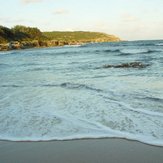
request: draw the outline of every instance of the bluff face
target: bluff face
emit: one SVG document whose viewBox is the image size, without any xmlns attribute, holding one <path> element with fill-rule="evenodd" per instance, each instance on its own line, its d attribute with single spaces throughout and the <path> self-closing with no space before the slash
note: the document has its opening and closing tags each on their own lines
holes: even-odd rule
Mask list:
<svg viewBox="0 0 163 163">
<path fill-rule="evenodd" d="M 50 32 L 42 32 L 37 28 L 29 27 L 18 25 L 13 28 L 10 29 L 6 27 L 2 26 L 0 26 L 0 50 L 4 50 L 23 49 L 37 47 L 50 47 L 55 46 L 72 45 L 76 45 L 85 43 L 98 42 L 115 42 L 120 41 L 120 38 L 116 37 L 116 36 L 98 32 L 86 32 L 82 31 L 68 32 L 62 32 L 58 31 Z"/>
</svg>

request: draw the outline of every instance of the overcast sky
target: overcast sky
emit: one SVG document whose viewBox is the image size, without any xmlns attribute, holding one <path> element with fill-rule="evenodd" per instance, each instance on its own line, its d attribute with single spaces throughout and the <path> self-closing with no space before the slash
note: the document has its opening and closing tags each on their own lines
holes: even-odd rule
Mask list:
<svg viewBox="0 0 163 163">
<path fill-rule="evenodd" d="M 155 39 L 163 39 L 163 0 L 0 0 L 0 25 L 12 27 L 18 24 L 28 26 L 37 27 L 43 31 L 55 31 L 66 30 L 71 31 L 75 30 L 90 31 L 98 31 L 116 35 L 125 40 Z"/>
</svg>

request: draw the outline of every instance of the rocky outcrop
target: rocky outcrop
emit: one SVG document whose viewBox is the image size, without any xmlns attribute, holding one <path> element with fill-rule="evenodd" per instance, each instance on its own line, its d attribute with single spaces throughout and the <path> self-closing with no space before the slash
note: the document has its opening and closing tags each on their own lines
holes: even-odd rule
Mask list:
<svg viewBox="0 0 163 163">
<path fill-rule="evenodd" d="M 21 46 L 20 42 L 16 41 L 12 41 L 8 43 L 8 48 L 12 50 L 13 49 L 20 49 L 21 47 Z"/>
<path fill-rule="evenodd" d="M 8 50 L 25 49 L 30 48 L 47 47 L 61 46 L 68 45 L 80 45 L 84 43 L 91 43 L 96 42 L 94 43 L 101 42 L 110 42 L 110 39 L 106 38 L 100 38 L 96 39 L 91 39 L 85 40 L 87 39 L 81 40 L 77 40 L 79 41 L 75 40 L 68 41 L 60 40 L 40 40 L 24 41 L 10 41 L 9 43 L 1 44 L 0 45 L 0 51 Z M 115 39 L 114 41 L 120 41 L 118 37 L 117 40 Z"/>
<path fill-rule="evenodd" d="M 9 44 L 5 43 L 7 44 L 0 44 L 0 51 L 5 51 L 9 50 Z"/>
<path fill-rule="evenodd" d="M 145 64 L 141 62 L 131 62 L 129 63 L 124 63 L 116 65 L 104 65 L 103 68 L 146 68 L 147 66 L 151 66 L 149 64 Z"/>
<path fill-rule="evenodd" d="M 35 40 L 33 41 L 12 41 L 8 43 L 4 44 L 0 44 L 0 51 L 14 50 L 19 49 L 37 48 L 42 47 L 53 47 L 57 46 L 72 45 L 77 45 L 82 44 L 82 42 L 78 42 L 72 41 L 71 42 L 61 41 L 54 40 L 50 41 L 41 41 Z"/>
</svg>

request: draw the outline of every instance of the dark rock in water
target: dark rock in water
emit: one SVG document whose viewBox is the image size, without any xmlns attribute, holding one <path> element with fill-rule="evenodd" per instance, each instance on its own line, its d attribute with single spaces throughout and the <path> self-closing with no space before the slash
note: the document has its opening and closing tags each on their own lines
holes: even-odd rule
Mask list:
<svg viewBox="0 0 163 163">
<path fill-rule="evenodd" d="M 149 66 L 149 64 L 145 64 L 141 62 L 132 62 L 130 63 L 124 63 L 116 65 L 104 65 L 103 68 L 144 68 L 148 66 Z"/>
</svg>

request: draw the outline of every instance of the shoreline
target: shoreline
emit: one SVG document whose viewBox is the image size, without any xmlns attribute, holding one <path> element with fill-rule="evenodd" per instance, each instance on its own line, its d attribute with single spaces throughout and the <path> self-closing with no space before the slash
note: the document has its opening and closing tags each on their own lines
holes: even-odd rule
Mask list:
<svg viewBox="0 0 163 163">
<path fill-rule="evenodd" d="M 9 162 L 18 163 L 18 162 L 25 163 L 29 162 L 32 163 L 42 163 L 47 162 L 52 163 L 132 163 L 154 163 L 152 162 L 163 163 L 163 147 L 149 145 L 135 141 L 123 139 L 111 138 L 104 138 L 102 139 L 91 139 L 73 140 L 59 141 L 37 142 L 18 142 L 4 141 L 0 141 L 0 161 L 3 163 L 11 163 Z"/>
<path fill-rule="evenodd" d="M 1 52 L 8 51 L 19 50 L 34 49 L 44 48 L 57 47 L 71 46 L 75 46 L 87 44 L 88 43 L 74 43 L 76 44 L 71 43 L 67 44 L 69 43 L 61 43 L 57 45 L 56 45 L 55 41 L 54 43 L 52 42 L 42 42 L 41 44 L 37 41 L 32 41 L 24 43 L 16 41 L 13 41 L 12 43 L 0 44 L 0 52 L 3 51 Z"/>
<path fill-rule="evenodd" d="M 79 46 L 88 44 L 97 43 L 108 43 L 112 42 L 112 41 L 90 42 L 62 42 L 64 41 L 59 42 L 57 41 L 58 42 L 56 45 L 56 41 L 49 41 L 45 41 L 40 44 L 37 40 L 35 41 L 36 40 L 24 43 L 16 41 L 11 42 L 13 43 L 0 44 L 0 52 L 10 51 L 17 50 L 21 50 L 34 49 L 49 48 L 60 47 L 73 46 L 71 47 L 75 46 Z M 113 41 L 114 43 L 121 42 L 123 41 Z"/>
</svg>

